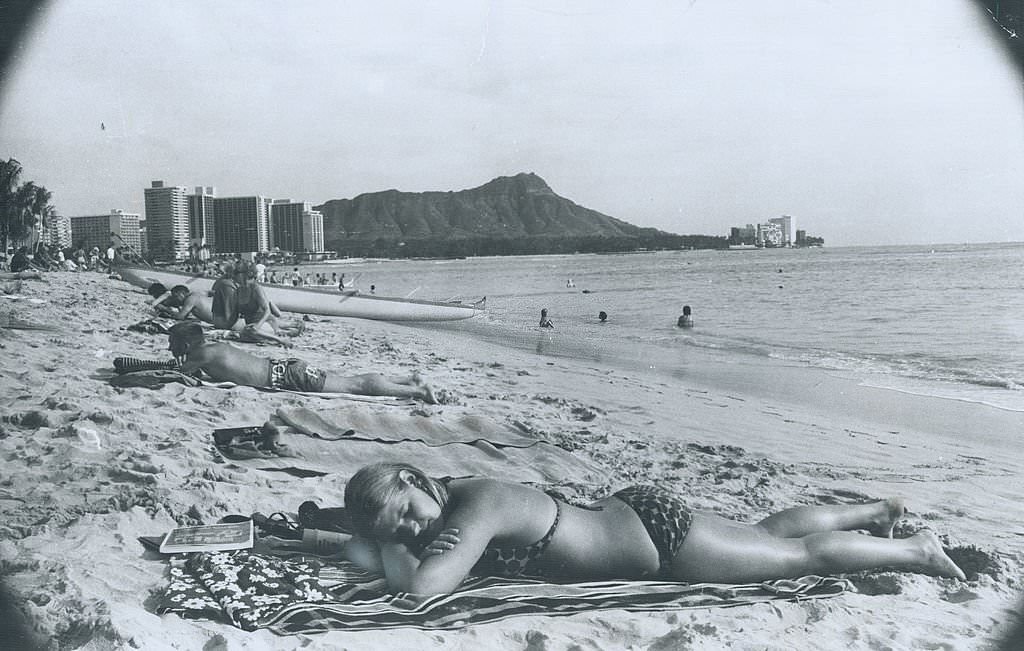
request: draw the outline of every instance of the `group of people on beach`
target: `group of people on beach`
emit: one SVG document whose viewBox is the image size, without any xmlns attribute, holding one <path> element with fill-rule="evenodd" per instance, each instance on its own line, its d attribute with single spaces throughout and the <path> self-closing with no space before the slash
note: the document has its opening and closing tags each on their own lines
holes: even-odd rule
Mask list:
<svg viewBox="0 0 1024 651">
<path fill-rule="evenodd" d="M 342 376 L 329 373 L 296 358 L 270 359 L 254 355 L 222 341 L 208 342 L 201 321 L 219 329 L 241 332 L 241 341 L 277 343 L 291 348 L 289 338 L 304 332 L 304 321 L 286 322 L 275 304 L 269 300 L 257 281 L 259 272 L 253 262 L 221 265 L 221 275 L 215 282 L 208 297 L 199 296 L 184 285 L 178 285 L 168 290 L 161 285 L 151 285 L 147 291 L 154 296 L 153 307 L 159 314 L 180 321 L 169 329 L 169 348 L 183 373 L 204 375 L 213 381 L 224 381 L 242 385 L 315 393 L 328 392 L 419 399 L 429 403 L 437 402 L 432 389 L 415 374 L 403 377 L 388 377 L 376 373 Z"/>
<path fill-rule="evenodd" d="M 101 251 L 99 245 L 87 250 L 84 246 L 63 248 L 56 245 L 48 245 L 41 241 L 32 247 L 25 245 L 16 248 L 8 261 L 4 265 L 9 272 L 34 271 L 93 271 L 111 274 L 116 267 L 137 260 L 136 256 L 122 247 L 111 244 L 105 251 Z"/>
<path fill-rule="evenodd" d="M 348 480 L 343 500 L 352 531 L 340 553 L 344 558 L 383 574 L 391 591 L 424 594 L 454 592 L 470 574 L 569 580 L 627 579 L 738 583 L 891 567 L 963 579 L 964 572 L 946 555 L 936 535 L 926 531 L 901 540 L 892 538 L 893 526 L 905 513 L 904 503 L 896 497 L 858 505 L 803 506 L 782 511 L 751 525 L 689 509 L 680 490 L 666 486 L 630 485 L 585 506 L 572 505 L 535 487 L 483 477 L 436 478 L 407 463 L 370 463 Z M 389 378 L 379 374 L 339 377 L 295 358 L 267 359 L 225 343 L 207 341 L 202 325 L 188 318 L 194 315 L 218 328 L 231 328 L 240 315 L 248 328 L 271 322 L 275 309 L 259 289 L 255 267 L 245 262 L 227 270 L 214 286 L 210 312 L 184 287 L 175 287 L 160 301 L 166 314 L 185 321 L 170 328 L 169 348 L 185 373 L 202 373 L 212 379 L 246 385 L 303 391 L 390 395 L 435 403 L 434 392 L 416 376 Z"/>
</svg>

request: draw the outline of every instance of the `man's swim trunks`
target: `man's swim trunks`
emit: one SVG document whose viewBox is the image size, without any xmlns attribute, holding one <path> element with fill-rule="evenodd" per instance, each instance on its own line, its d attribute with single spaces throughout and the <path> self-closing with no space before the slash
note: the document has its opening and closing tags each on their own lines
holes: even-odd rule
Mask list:
<svg viewBox="0 0 1024 651">
<path fill-rule="evenodd" d="M 291 358 L 289 359 L 276 359 L 269 360 L 270 371 L 269 376 L 269 386 L 276 389 L 309 392 L 322 392 L 325 383 L 326 375 L 324 371 L 298 359 Z"/>
<path fill-rule="evenodd" d="M 635 511 L 646 529 L 659 554 L 660 576 L 670 576 L 671 563 L 689 531 L 693 516 L 689 508 L 677 497 L 668 491 L 651 486 L 631 486 L 616 492 L 613 496 L 624 502 Z"/>
</svg>

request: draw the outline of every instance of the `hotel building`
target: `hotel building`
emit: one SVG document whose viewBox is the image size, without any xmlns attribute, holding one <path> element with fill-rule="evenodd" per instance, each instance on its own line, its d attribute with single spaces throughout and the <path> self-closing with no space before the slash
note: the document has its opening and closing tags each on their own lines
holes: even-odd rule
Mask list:
<svg viewBox="0 0 1024 651">
<path fill-rule="evenodd" d="M 283 251 L 296 252 L 322 252 L 324 248 L 323 218 L 321 213 L 311 208 L 311 204 L 307 202 L 295 202 L 285 199 L 274 201 L 271 205 L 271 221 L 270 246 L 278 248 Z"/>
<path fill-rule="evenodd" d="M 48 220 L 48 225 L 42 229 L 41 236 L 43 243 L 48 246 L 55 246 L 62 249 L 71 247 L 73 242 L 72 235 L 70 217 L 62 215 L 51 215 Z"/>
<path fill-rule="evenodd" d="M 781 226 L 770 219 L 769 222 L 757 225 L 756 244 L 759 247 L 767 247 L 771 248 L 784 246 L 783 241 L 783 235 Z"/>
<path fill-rule="evenodd" d="M 271 199 L 261 196 L 250 196 L 246 197 L 214 197 L 214 240 L 216 244 L 215 250 L 219 253 L 241 253 L 264 252 L 269 250 L 269 219 Z"/>
<path fill-rule="evenodd" d="M 187 188 L 180 186 L 164 186 L 163 181 L 152 181 L 152 187 L 145 189 L 145 206 L 147 229 L 148 250 L 155 260 L 170 261 L 186 258 L 189 242 L 189 216 L 187 194 Z"/>
<path fill-rule="evenodd" d="M 191 242 L 196 245 L 208 245 L 212 251 L 216 251 L 216 246 L 214 208 L 215 188 L 211 187 L 196 186 L 194 194 L 188 196 L 189 236 Z"/>
<path fill-rule="evenodd" d="M 788 247 L 793 245 L 794 241 L 793 233 L 793 217 L 786 215 L 779 218 L 772 218 L 768 220 L 768 224 L 774 224 L 778 226 L 780 233 L 781 242 L 778 246 Z"/>
<path fill-rule="evenodd" d="M 140 228 L 139 230 L 140 215 L 127 213 L 121 210 L 113 210 L 107 215 L 85 216 L 75 216 L 70 218 L 71 238 L 74 246 L 83 248 L 87 251 L 94 247 L 98 247 L 103 253 L 112 243 L 115 247 L 123 246 L 129 250 L 139 251 L 141 247 Z"/>
</svg>

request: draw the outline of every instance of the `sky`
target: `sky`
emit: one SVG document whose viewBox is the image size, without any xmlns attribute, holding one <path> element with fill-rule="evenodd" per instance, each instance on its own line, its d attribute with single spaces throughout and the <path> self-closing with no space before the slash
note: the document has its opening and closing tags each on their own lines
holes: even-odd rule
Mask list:
<svg viewBox="0 0 1024 651">
<path fill-rule="evenodd" d="M 791 214 L 797 227 L 834 245 L 1024 242 L 1024 84 L 985 12 L 969 0 L 686 0 L 634 2 L 590 0 L 380 0 L 370 2 L 238 0 L 54 0 L 28 34 L 0 100 L 0 158 L 18 158 L 24 177 L 51 188 L 58 212 L 68 215 L 100 214 L 115 209 L 144 213 L 143 189 L 156 179 L 171 185 L 216 187 L 219 196 L 255 195 L 318 203 L 391 188 L 406 191 L 457 190 L 479 186 L 498 176 L 533 171 L 564 198 L 631 223 L 683 234 L 727 235 L 731 227 Z"/>
</svg>

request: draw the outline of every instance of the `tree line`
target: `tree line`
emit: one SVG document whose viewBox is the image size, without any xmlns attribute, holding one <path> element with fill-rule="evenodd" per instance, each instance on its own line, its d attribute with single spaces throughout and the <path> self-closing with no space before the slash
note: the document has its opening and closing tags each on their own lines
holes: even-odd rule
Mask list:
<svg viewBox="0 0 1024 651">
<path fill-rule="evenodd" d="M 9 243 L 25 240 L 33 234 L 37 224 L 46 227 L 57 212 L 51 204 L 52 192 L 32 181 L 21 182 L 22 164 L 15 159 L 11 158 L 6 161 L 0 161 L 0 243 L 2 247 L 0 253 L 6 255 Z"/>
</svg>

